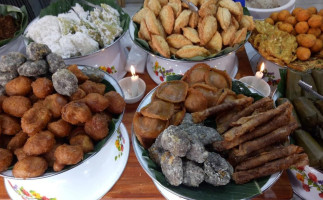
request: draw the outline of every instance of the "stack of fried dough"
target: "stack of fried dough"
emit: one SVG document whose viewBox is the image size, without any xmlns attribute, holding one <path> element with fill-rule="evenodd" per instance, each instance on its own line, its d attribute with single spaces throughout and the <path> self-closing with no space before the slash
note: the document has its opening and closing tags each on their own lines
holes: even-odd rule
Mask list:
<svg viewBox="0 0 323 200">
<path fill-rule="evenodd" d="M 239 2 L 235 2 L 231 0 L 188 0 L 199 8 L 198 12 L 191 11 L 186 4 L 179 0 L 145 0 L 143 8 L 134 15 L 133 20 L 140 25 L 138 37 L 147 41 L 151 49 L 163 56 L 169 58 L 172 54 L 179 58 L 192 58 L 198 56 L 202 56 L 206 57 L 211 54 L 215 54 L 219 52 L 225 47 L 232 46 L 240 43 L 246 39 L 247 31 L 251 31 L 254 27 L 253 18 L 250 16 L 243 15 L 243 8 Z"/>
</svg>

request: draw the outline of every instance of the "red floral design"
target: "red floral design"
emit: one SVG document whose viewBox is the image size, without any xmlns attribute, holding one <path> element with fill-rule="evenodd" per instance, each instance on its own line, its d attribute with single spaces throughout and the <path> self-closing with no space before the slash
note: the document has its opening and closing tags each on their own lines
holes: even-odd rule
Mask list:
<svg viewBox="0 0 323 200">
<path fill-rule="evenodd" d="M 311 173 L 308 173 L 309 178 L 314 182 L 317 182 L 318 181 L 316 175 L 310 172 Z"/>
<path fill-rule="evenodd" d="M 319 197 L 322 198 L 323 198 L 323 193 L 319 193 Z"/>
<path fill-rule="evenodd" d="M 302 186 L 305 191 L 308 192 L 310 191 L 310 187 L 306 184 L 303 183 Z"/>
</svg>

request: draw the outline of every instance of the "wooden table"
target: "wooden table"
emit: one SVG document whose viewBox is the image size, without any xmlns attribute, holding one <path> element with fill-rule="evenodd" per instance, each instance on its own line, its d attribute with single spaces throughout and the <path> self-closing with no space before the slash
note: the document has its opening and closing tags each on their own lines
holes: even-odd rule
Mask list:
<svg viewBox="0 0 323 200">
<path fill-rule="evenodd" d="M 141 167 L 136 157 L 131 144 L 129 159 L 125 169 L 121 177 L 111 190 L 106 194 L 104 195 L 103 200 L 110 199 L 165 199 L 160 193 L 153 183 L 149 176 L 145 172 Z M 286 172 L 284 172 L 278 181 L 270 188 L 263 193 L 263 194 L 253 198 L 257 200 L 264 199 L 277 199 L 284 200 L 291 199 L 293 195 L 292 189 Z M 238 58 L 239 62 L 239 69 L 236 78 L 238 79 L 241 77 L 253 74 L 249 61 L 244 48 L 241 48 L 237 53 Z M 127 129 L 130 138 L 131 135 L 131 130 L 132 120 L 139 103 L 135 103 L 137 104 L 127 105 L 124 117 L 123 122 Z M 146 93 L 147 93 L 152 89 L 157 86 L 147 73 L 138 75 L 146 82 L 147 86 Z M 0 178 L 0 200 L 8 200 L 10 199 L 8 195 L 4 186 L 3 178 Z M 130 76 L 129 72 L 126 76 Z"/>
</svg>

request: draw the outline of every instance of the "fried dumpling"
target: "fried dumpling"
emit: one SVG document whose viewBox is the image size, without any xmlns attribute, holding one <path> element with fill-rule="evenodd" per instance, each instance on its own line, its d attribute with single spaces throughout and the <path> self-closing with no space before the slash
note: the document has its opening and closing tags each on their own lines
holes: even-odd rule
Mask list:
<svg viewBox="0 0 323 200">
<path fill-rule="evenodd" d="M 174 103 L 177 103 L 185 101 L 188 89 L 188 84 L 185 82 L 181 80 L 176 80 L 172 81 L 164 82 L 157 88 L 157 97 L 163 100 Z"/>
<path fill-rule="evenodd" d="M 208 107 L 214 106 L 215 101 L 216 103 L 217 98 L 216 93 L 217 95 L 217 89 L 211 86 L 210 86 L 202 83 L 199 83 L 195 84 L 191 87 L 201 92 L 206 99 L 207 99 L 208 104 L 207 108 Z"/>
<path fill-rule="evenodd" d="M 206 64 L 202 63 L 201 63 L 194 65 L 191 69 L 187 71 L 182 79 L 182 80 L 186 81 L 189 85 L 192 85 L 196 83 L 205 83 L 205 76 L 210 69 L 210 66 Z"/>
<path fill-rule="evenodd" d="M 196 89 L 190 88 L 188 94 L 188 95 L 185 101 L 185 107 L 188 112 L 198 112 L 207 109 L 208 105 L 208 101 L 207 100 L 204 96 L 203 93 Z"/>
<path fill-rule="evenodd" d="M 229 75 L 225 72 L 224 71 L 213 68 L 211 68 L 211 71 L 210 71 L 206 74 L 205 79 L 206 84 L 207 84 L 214 87 L 219 88 L 217 89 L 227 88 L 231 89 L 232 85 L 232 81 Z"/>
<path fill-rule="evenodd" d="M 155 118 L 157 119 L 166 120 L 170 119 L 174 112 L 174 104 L 160 100 L 157 100 L 153 101 L 141 109 L 141 114 L 147 117 Z"/>
</svg>

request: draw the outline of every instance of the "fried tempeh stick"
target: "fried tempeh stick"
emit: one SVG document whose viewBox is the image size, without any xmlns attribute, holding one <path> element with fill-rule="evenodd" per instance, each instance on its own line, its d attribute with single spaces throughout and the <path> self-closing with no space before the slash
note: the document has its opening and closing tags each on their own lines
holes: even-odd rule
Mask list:
<svg viewBox="0 0 323 200">
<path fill-rule="evenodd" d="M 237 137 L 231 141 L 224 141 L 226 140 L 221 141 L 217 141 L 212 144 L 214 149 L 218 151 L 222 151 L 226 149 L 230 149 L 236 146 L 245 142 L 261 136 L 264 135 L 281 127 L 288 124 L 290 121 L 292 109 L 292 107 L 286 109 L 284 113 L 275 118 L 269 122 L 265 124 L 258 127 L 254 130 L 239 137 Z"/>
<path fill-rule="evenodd" d="M 288 108 L 292 106 L 291 103 L 287 102 L 283 104 L 282 104 L 276 108 L 256 115 L 252 117 L 251 118 L 250 120 L 240 126 L 234 127 L 229 130 L 223 134 L 224 140 L 228 141 L 232 141 L 233 139 L 242 135 L 260 125 L 268 121 L 274 117 L 274 116 L 278 115 L 283 112 Z M 238 120 L 244 121 L 243 117 Z"/>
<path fill-rule="evenodd" d="M 252 170 L 241 171 L 233 173 L 233 180 L 238 184 L 243 184 L 248 182 L 253 179 L 261 177 L 270 175 L 280 171 L 283 170 L 287 169 L 292 166 L 299 163 L 306 164 L 308 164 L 308 159 L 307 154 L 304 153 L 300 154 L 295 154 L 273 161 L 269 162 L 264 165 L 257 168 L 251 169 Z"/>
<path fill-rule="evenodd" d="M 290 146 L 279 147 L 281 148 L 275 148 L 268 152 L 265 152 L 256 157 L 251 158 L 241 163 L 237 166 L 236 166 L 235 170 L 238 171 L 248 170 L 262 165 L 270 161 L 275 160 L 279 158 L 286 157 L 293 154 L 303 152 L 303 148 L 298 146 L 292 145 L 288 145 Z"/>
<path fill-rule="evenodd" d="M 253 98 L 251 97 L 247 97 L 239 99 L 238 99 L 225 103 L 215 106 L 211 107 L 199 112 L 196 112 L 192 113 L 193 122 L 195 123 L 199 123 L 203 121 L 208 117 L 215 114 L 228 110 L 236 106 L 240 106 L 241 105 L 246 104 L 253 101 Z"/>
<path fill-rule="evenodd" d="M 265 135 L 254 140 L 250 141 L 244 143 L 239 146 L 239 149 L 234 149 L 233 152 L 235 156 L 242 156 L 250 153 L 261 148 L 281 141 L 285 141 L 288 135 L 294 131 L 298 127 L 297 123 L 293 122 L 294 123 L 290 123 L 287 125 L 277 129 L 274 131 Z"/>
</svg>

